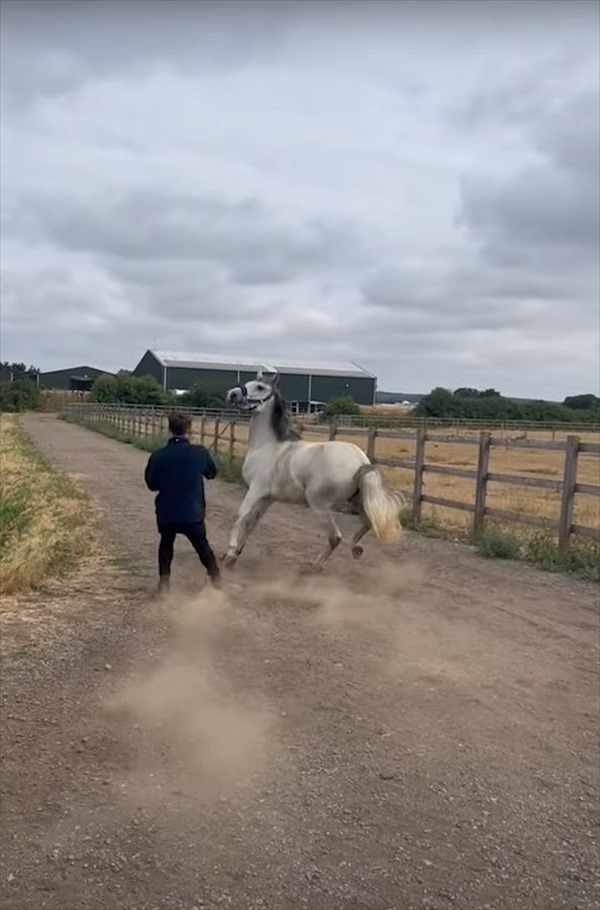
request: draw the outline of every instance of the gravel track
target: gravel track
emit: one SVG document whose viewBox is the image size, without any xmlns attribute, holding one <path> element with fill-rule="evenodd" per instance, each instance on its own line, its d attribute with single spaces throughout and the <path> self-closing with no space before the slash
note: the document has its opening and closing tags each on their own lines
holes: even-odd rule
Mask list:
<svg viewBox="0 0 600 910">
<path fill-rule="evenodd" d="M 600 906 L 598 884 L 598 587 L 513 564 L 481 560 L 466 547 L 409 535 L 393 552 L 385 552 L 368 537 L 360 564 L 341 547 L 320 579 L 302 578 L 296 569 L 320 546 L 309 513 L 291 506 L 273 506 L 256 531 L 222 595 L 203 589 L 204 575 L 185 542 L 177 546 L 173 598 L 162 606 L 153 599 L 156 539 L 152 500 L 141 480 L 146 454 L 47 416 L 26 417 L 27 432 L 58 468 L 79 476 L 97 504 L 101 528 L 121 556 L 121 565 L 71 590 L 73 618 L 59 638 L 4 660 L 2 687 L 2 860 L 0 904 L 4 910 L 212 910 L 218 908 L 281 910 L 455 910 L 591 910 Z M 242 490 L 216 481 L 208 486 L 208 528 L 218 553 L 223 551 Z M 352 527 L 355 518 L 341 515 L 341 529 Z"/>
</svg>

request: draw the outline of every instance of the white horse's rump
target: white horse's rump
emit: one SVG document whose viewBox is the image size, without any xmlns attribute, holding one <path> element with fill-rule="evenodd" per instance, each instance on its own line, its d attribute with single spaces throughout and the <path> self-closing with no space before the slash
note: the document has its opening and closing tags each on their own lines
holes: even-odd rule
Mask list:
<svg viewBox="0 0 600 910">
<path fill-rule="evenodd" d="M 363 451 L 356 445 L 340 441 L 310 442 L 301 439 L 290 425 L 284 401 L 276 389 L 276 375 L 268 378 L 259 373 L 256 380 L 228 392 L 228 404 L 252 412 L 248 448 L 242 471 L 248 490 L 233 527 L 225 560 L 226 565 L 233 565 L 241 553 L 252 530 L 274 501 L 308 505 L 327 534 L 327 545 L 312 565 L 319 570 L 343 538 L 332 514 L 332 508 L 346 502 L 358 503 L 362 523 L 351 541 L 353 555 L 358 558 L 363 553 L 359 541 L 371 529 L 383 544 L 394 544 L 401 535 L 400 513 L 405 504 L 402 494 L 385 488 L 379 467 L 371 463 Z"/>
</svg>

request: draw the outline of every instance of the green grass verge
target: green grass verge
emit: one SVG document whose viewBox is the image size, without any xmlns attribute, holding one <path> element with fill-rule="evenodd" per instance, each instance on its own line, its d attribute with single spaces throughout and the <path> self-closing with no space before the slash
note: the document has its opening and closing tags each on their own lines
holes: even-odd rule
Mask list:
<svg viewBox="0 0 600 910">
<path fill-rule="evenodd" d="M 600 582 L 600 547 L 592 542 L 574 540 L 567 554 L 560 554 L 554 534 L 543 532 L 532 534 L 505 526 L 489 525 L 474 541 L 467 533 L 463 537 L 464 541 L 474 543 L 476 550 L 482 557 L 492 559 L 520 560 L 525 561 L 545 571 L 569 573 L 587 580 Z M 152 452 L 166 443 L 166 436 L 162 434 L 148 437 L 139 437 L 119 430 L 109 422 L 74 420 L 77 424 L 148 452 Z M 456 538 L 456 531 L 445 528 L 432 516 L 426 516 L 418 523 L 414 522 L 411 511 L 408 507 L 402 514 L 402 526 L 431 538 L 443 539 Z M 214 455 L 218 466 L 220 478 L 226 482 L 243 483 L 241 472 L 242 458 L 229 459 L 226 455 Z"/>
<path fill-rule="evenodd" d="M 420 523 L 415 523 L 411 512 L 408 508 L 402 515 L 402 526 L 431 538 L 446 539 L 457 539 L 474 544 L 477 554 L 488 559 L 517 560 L 526 562 L 544 571 L 573 574 L 585 580 L 600 582 L 600 547 L 593 542 L 573 539 L 567 553 L 560 553 L 555 535 L 550 532 L 532 533 L 515 526 L 489 524 L 480 535 L 474 538 L 467 532 L 457 534 L 457 530 L 445 528 L 434 516 L 424 516 Z"/>
</svg>

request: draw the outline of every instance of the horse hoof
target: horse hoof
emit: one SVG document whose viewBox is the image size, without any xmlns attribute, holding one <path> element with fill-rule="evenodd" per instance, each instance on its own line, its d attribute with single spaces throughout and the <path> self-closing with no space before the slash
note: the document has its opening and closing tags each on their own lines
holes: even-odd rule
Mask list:
<svg viewBox="0 0 600 910">
<path fill-rule="evenodd" d="M 313 563 L 309 563 L 300 569 L 300 574 L 310 576 L 318 574 L 323 570 L 323 566 L 318 564 Z"/>
<path fill-rule="evenodd" d="M 222 559 L 222 563 L 225 568 L 233 568 L 238 558 L 234 555 L 226 555 Z"/>
<path fill-rule="evenodd" d="M 358 545 L 353 545 L 351 551 L 354 558 L 354 559 L 358 559 L 362 556 L 364 551 L 362 546 Z"/>
</svg>

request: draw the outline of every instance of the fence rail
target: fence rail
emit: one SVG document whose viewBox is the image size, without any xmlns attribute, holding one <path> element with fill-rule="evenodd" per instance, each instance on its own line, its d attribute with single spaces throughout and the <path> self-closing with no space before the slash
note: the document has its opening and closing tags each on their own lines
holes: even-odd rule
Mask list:
<svg viewBox="0 0 600 910">
<path fill-rule="evenodd" d="M 379 430 L 382 437 L 386 428 L 392 433 L 404 430 L 451 428 L 476 431 L 489 430 L 499 431 L 502 438 L 514 431 L 524 433 L 539 431 L 547 431 L 555 438 L 556 434 L 567 433 L 600 433 L 600 423 L 586 422 L 569 422 L 518 420 L 487 420 L 476 418 L 462 418 L 420 417 L 409 414 L 398 415 L 375 413 L 362 413 L 358 416 L 342 415 L 335 416 L 335 425 L 356 429 L 363 434 L 366 428 L 373 426 Z M 175 406 L 177 411 L 195 416 L 226 417 L 240 421 L 245 419 L 239 412 L 224 408 L 181 407 L 177 405 L 145 405 L 113 403 L 93 403 L 85 400 L 73 402 L 72 399 L 63 405 L 62 411 L 73 408 L 106 409 L 110 413 L 115 408 L 127 411 L 147 410 L 148 412 L 165 413 L 172 412 Z M 294 419 L 307 425 L 319 422 L 319 414 L 294 414 Z"/>
<path fill-rule="evenodd" d="M 401 468 L 413 472 L 412 495 L 412 515 L 415 522 L 420 523 L 423 503 L 471 513 L 473 533 L 482 532 L 486 518 L 527 525 L 557 533 L 559 550 L 566 553 L 573 535 L 600 542 L 600 530 L 573 522 L 575 495 L 600 497 L 600 485 L 576 482 L 579 454 L 600 456 L 600 444 L 584 441 L 572 433 L 564 440 L 548 440 L 501 437 L 487 430 L 480 431 L 479 436 L 436 434 L 421 426 L 414 431 L 383 429 L 371 426 L 361 428 L 333 425 L 304 424 L 298 421 L 296 425 L 303 432 L 333 440 L 339 436 L 364 439 L 364 450 L 372 462 L 388 468 Z M 127 405 L 72 403 L 63 408 L 63 416 L 70 420 L 110 424 L 122 432 L 146 437 L 166 434 L 168 408 Z M 489 471 L 490 452 L 494 447 L 546 450 L 564 453 L 562 479 L 557 480 Z M 249 418 L 236 412 L 201 409 L 186 409 L 192 418 L 199 420 L 199 430 L 195 433 L 200 442 L 219 454 L 225 454 L 233 460 L 237 444 L 245 445 L 248 438 L 236 436 L 236 426 L 247 426 Z M 487 502 L 489 485 L 494 483 L 553 491 L 560 496 L 559 517 L 553 519 L 520 511 L 511 511 L 490 506 Z M 461 444 L 478 447 L 476 469 L 428 463 L 426 459 L 427 443 Z M 424 480 L 427 474 L 445 475 L 474 481 L 474 502 L 466 502 L 428 494 L 424 490 Z M 378 439 L 409 440 L 416 444 L 414 459 L 385 458 L 377 454 Z"/>
</svg>

